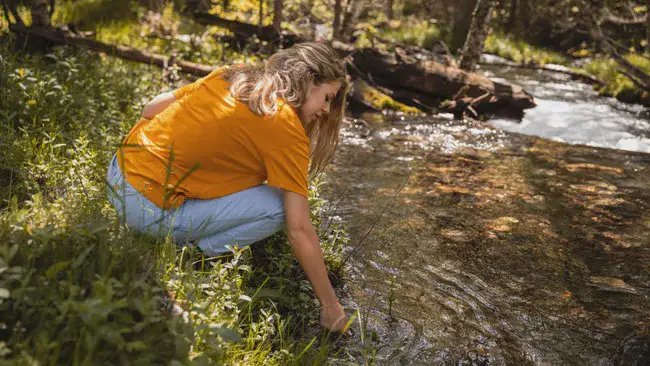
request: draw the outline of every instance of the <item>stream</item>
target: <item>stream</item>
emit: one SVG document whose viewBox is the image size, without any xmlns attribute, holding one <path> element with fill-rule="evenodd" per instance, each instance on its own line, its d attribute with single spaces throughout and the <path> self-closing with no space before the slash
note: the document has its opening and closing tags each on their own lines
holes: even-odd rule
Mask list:
<svg viewBox="0 0 650 366">
<path fill-rule="evenodd" d="M 496 77 L 520 83 L 537 98 L 538 107 L 528 111 L 521 124 L 499 119 L 487 122 L 453 120 L 448 116 L 406 117 L 369 114 L 343 128 L 341 145 L 326 175 L 323 195 L 335 204 L 327 209 L 333 220 L 347 224 L 350 235 L 343 302 L 349 314 L 360 313 L 340 360 L 363 364 L 396 365 L 639 365 L 650 364 L 650 154 L 646 154 L 650 134 L 649 119 L 643 109 L 596 97 L 589 87 L 547 73 L 485 69 Z"/>
<path fill-rule="evenodd" d="M 493 126 L 503 130 L 539 136 L 562 142 L 612 148 L 650 153 L 650 110 L 640 105 L 622 103 L 614 98 L 602 97 L 588 84 L 572 81 L 568 75 L 535 70 L 483 65 L 481 69 L 484 75 L 496 81 L 516 84 L 521 86 L 535 97 L 537 107 L 526 110 L 522 122 L 504 119 L 494 119 L 490 121 Z"/>
</svg>

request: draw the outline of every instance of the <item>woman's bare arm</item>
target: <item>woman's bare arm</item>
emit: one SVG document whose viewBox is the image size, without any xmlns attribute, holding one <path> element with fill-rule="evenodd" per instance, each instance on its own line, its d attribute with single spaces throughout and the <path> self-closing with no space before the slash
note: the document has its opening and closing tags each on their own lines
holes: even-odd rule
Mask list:
<svg viewBox="0 0 650 366">
<path fill-rule="evenodd" d="M 294 254 L 307 276 L 321 305 L 321 325 L 331 330 L 342 331 L 346 324 L 345 314 L 332 287 L 328 277 L 317 235 L 309 218 L 309 207 L 307 198 L 293 192 L 285 191 L 284 197 L 285 217 L 286 215 L 288 237 Z"/>
<path fill-rule="evenodd" d="M 142 116 L 147 119 L 151 119 L 164 110 L 164 109 L 177 99 L 172 92 L 168 92 L 160 94 L 146 104 L 143 110 Z"/>
</svg>

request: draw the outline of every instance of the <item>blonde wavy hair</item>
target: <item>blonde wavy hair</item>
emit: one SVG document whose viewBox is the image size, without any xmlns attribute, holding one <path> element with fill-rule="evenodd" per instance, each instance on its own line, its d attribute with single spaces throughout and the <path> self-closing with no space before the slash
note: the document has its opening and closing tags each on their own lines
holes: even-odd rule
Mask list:
<svg viewBox="0 0 650 366">
<path fill-rule="evenodd" d="M 311 178 L 319 175 L 330 160 L 339 142 L 339 130 L 343 115 L 348 86 L 347 75 L 345 64 L 331 48 L 324 44 L 312 42 L 304 42 L 273 54 L 264 64 L 250 65 L 235 65 L 224 71 L 223 78 L 231 83 L 230 91 L 236 99 L 248 105 L 251 111 L 258 115 L 273 116 L 277 110 L 277 98 L 283 99 L 298 112 L 305 102 L 310 92 L 310 80 L 316 85 L 339 81 L 342 87 L 330 103 L 330 111 L 307 125 L 302 122 L 311 143 L 311 164 L 309 172 Z"/>
</svg>

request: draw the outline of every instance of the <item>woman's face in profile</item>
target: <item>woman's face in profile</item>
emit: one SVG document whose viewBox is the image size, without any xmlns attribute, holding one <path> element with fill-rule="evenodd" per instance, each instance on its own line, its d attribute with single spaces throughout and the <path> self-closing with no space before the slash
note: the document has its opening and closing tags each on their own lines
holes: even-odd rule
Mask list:
<svg viewBox="0 0 650 366">
<path fill-rule="evenodd" d="M 330 104 L 334 99 L 341 87 L 341 82 L 337 81 L 326 83 L 317 85 L 311 82 L 311 89 L 307 97 L 305 102 L 300 109 L 298 113 L 299 117 L 303 124 L 307 124 L 313 121 L 323 115 L 329 113 L 330 109 Z"/>
</svg>

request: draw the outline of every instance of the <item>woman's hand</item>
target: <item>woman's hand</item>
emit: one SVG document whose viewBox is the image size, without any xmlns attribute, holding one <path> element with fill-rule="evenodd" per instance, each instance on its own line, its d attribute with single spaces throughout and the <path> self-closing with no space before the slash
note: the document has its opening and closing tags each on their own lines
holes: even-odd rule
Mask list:
<svg viewBox="0 0 650 366">
<path fill-rule="evenodd" d="M 341 305 L 337 302 L 334 304 L 326 305 L 321 308 L 320 313 L 320 325 L 323 327 L 332 331 L 343 332 L 347 323 L 346 315 Z"/>
</svg>

